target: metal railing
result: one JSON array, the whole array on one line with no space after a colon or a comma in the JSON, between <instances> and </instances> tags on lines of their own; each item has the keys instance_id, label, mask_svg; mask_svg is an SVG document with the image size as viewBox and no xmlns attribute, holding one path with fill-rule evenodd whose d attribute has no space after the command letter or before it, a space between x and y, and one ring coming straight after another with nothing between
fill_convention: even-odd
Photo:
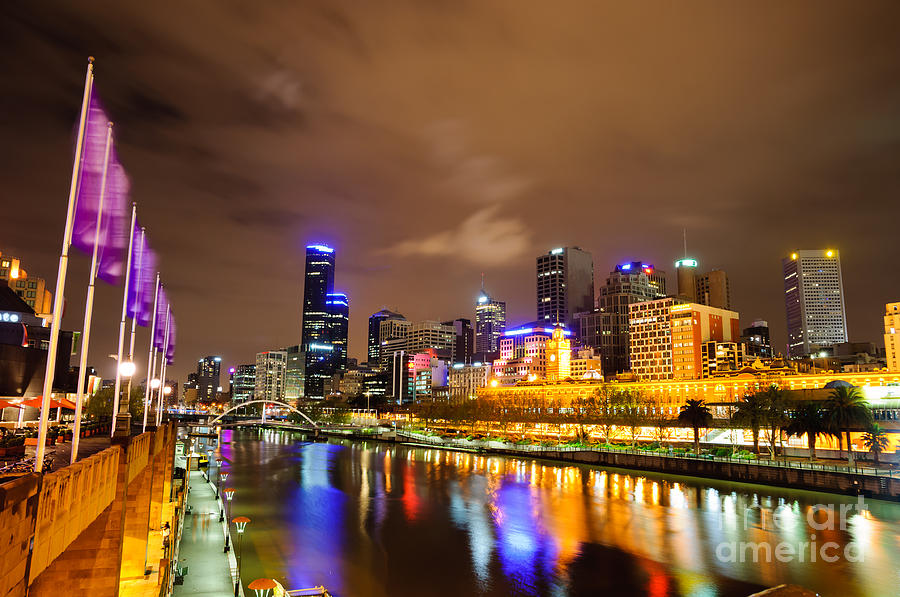
<instances>
[{"instance_id":1,"label":"metal railing","mask_svg":"<svg viewBox=\"0 0 900 597\"><path fill-rule=\"evenodd\" d=\"M469 450L476 449L499 450L534 455L550 452L602 452L687 460L695 460L744 464L755 466L820 471L893 478L893 469L881 469L863 466L850 467L841 465L789 460L747 458L707 455L697 455L693 453L661 452L626 447L620 448L601 446L580 446L562 444L552 445L517 444L492 440L472 440L446 439L398 429L397 435L434 446L461 448Z\"/></svg>"}]
</instances>

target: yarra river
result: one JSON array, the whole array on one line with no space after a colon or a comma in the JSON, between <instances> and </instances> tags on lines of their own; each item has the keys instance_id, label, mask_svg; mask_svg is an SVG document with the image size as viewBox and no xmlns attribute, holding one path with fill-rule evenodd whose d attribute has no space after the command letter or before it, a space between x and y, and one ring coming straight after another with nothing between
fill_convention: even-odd
<instances>
[{"instance_id":1,"label":"yarra river","mask_svg":"<svg viewBox=\"0 0 900 597\"><path fill-rule=\"evenodd\" d=\"M355 441L308 442L301 434L283 431L224 430L220 450L235 494L230 513L251 518L242 546L242 579L277 578L289 589L324 584L336 597L439 595L625 595L714 597L743 596L785 582L800 584L827 596L900 596L900 504L868 500L860 513L856 499L837 495L566 464ZM834 509L815 509L818 503ZM740 553L741 543L752 546Z\"/></svg>"}]
</instances>

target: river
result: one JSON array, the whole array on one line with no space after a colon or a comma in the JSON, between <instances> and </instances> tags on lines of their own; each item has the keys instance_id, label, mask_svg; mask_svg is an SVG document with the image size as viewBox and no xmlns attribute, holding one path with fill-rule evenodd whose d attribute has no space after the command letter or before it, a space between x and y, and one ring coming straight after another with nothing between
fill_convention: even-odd
<instances>
[{"instance_id":1,"label":"river","mask_svg":"<svg viewBox=\"0 0 900 597\"><path fill-rule=\"evenodd\" d=\"M230 515L251 518L241 548L244 584L258 577L277 578L289 589L324 584L335 596L490 595L621 595L722 597L742 596L788 581L817 591L824 596L900 596L900 504L867 499L863 505L847 496L540 461L346 440L311 442L298 433L274 430L223 430L220 453L230 474L227 484L236 488Z\"/></svg>"}]
</instances>

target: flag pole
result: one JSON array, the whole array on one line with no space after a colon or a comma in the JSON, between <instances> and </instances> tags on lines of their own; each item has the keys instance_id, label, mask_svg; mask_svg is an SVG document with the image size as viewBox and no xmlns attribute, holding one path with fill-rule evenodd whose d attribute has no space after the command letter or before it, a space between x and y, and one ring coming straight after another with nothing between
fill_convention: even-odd
<instances>
[{"instance_id":1,"label":"flag pole","mask_svg":"<svg viewBox=\"0 0 900 597\"><path fill-rule=\"evenodd\" d=\"M93 78L93 57L89 57L86 75L75 150L67 209L66 220L58 270L44 380L42 391L42 403L39 421L38 441L35 456L35 472L42 473L46 443L48 416L56 364L55 359L58 347L59 334L64 304L64 297L68 259L68 252L72 237L74 209L79 179L84 137L84 132Z\"/></svg>"},{"instance_id":2,"label":"flag pole","mask_svg":"<svg viewBox=\"0 0 900 597\"><path fill-rule=\"evenodd\" d=\"M167 303L166 310L166 319L163 346L161 353L161 383L158 391L157 414L157 426L161 425L162 413L162 408L164 405L164 398L165 380L167 365L168 339L169 335L170 313L170 303Z\"/></svg>"},{"instance_id":3,"label":"flag pole","mask_svg":"<svg viewBox=\"0 0 900 597\"><path fill-rule=\"evenodd\" d=\"M142 262L144 257L145 237L145 228L141 226L141 234L140 247L138 254L137 264L135 268L136 272L136 280L134 286L135 297L134 310L132 316L129 351L129 361L134 362L134 350L135 338L138 310L138 303L141 299L140 292L141 294ZM129 398L131 394L133 376L128 378L127 391Z\"/></svg>"},{"instance_id":4,"label":"flag pole","mask_svg":"<svg viewBox=\"0 0 900 597\"><path fill-rule=\"evenodd\" d=\"M97 273L98 252L102 225L102 216L112 138L113 123L109 122L108 126L96 220L94 243L92 253L92 259L86 301L79 362L78 384L76 388L76 402L70 463L76 463L79 444L82 408L91 328L92 312L95 288L95 280Z\"/></svg>"},{"instance_id":5,"label":"flag pole","mask_svg":"<svg viewBox=\"0 0 900 597\"><path fill-rule=\"evenodd\" d=\"M136 204L132 203L132 211L131 224L129 230L129 237L128 250L125 268L122 311L119 329L116 374L114 390L115 397L114 402L115 423L112 430L112 436L130 436L130 415L128 407L129 401L129 396L125 396L121 401L119 397L121 386L121 367L122 363L125 327L127 311L127 304L130 276L131 262L133 247L134 231L136 220ZM124 410L122 408L124 402Z\"/></svg>"},{"instance_id":6,"label":"flag pole","mask_svg":"<svg viewBox=\"0 0 900 597\"><path fill-rule=\"evenodd\" d=\"M151 404L152 391L151 384L155 370L156 363L155 354L155 346L154 342L156 329L156 323L158 304L160 277L159 272L157 272L156 278L152 320L150 331L150 346L148 352L148 360L147 379L145 387L145 392L143 422L142 431L146 430L149 409Z\"/></svg>"}]
</instances>

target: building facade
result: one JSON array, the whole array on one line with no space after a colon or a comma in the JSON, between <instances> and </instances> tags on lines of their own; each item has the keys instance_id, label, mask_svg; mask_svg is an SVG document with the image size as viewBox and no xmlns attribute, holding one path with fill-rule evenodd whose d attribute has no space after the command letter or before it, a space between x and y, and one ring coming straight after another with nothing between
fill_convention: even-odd
<instances>
[{"instance_id":1,"label":"building facade","mask_svg":"<svg viewBox=\"0 0 900 597\"><path fill-rule=\"evenodd\" d=\"M546 254L536 258L537 320L547 324L564 323L569 330L574 329L576 313L591 311L594 307L594 286L593 263L591 254L577 247L562 247L553 249Z\"/></svg>"},{"instance_id":2,"label":"building facade","mask_svg":"<svg viewBox=\"0 0 900 597\"><path fill-rule=\"evenodd\" d=\"M286 351L266 351L256 354L255 377L255 399L270 401L283 401L285 394L285 386L287 355Z\"/></svg>"},{"instance_id":3,"label":"building facade","mask_svg":"<svg viewBox=\"0 0 900 597\"><path fill-rule=\"evenodd\" d=\"M475 351L474 330L470 319L460 318L450 321L446 321L441 324L452 327L455 334L455 341L452 354L453 363L472 363L472 356Z\"/></svg>"},{"instance_id":4,"label":"building facade","mask_svg":"<svg viewBox=\"0 0 900 597\"><path fill-rule=\"evenodd\" d=\"M459 363L454 364L450 370L448 376L449 391L451 399L457 402L476 398L478 389L487 386L491 378L492 364L478 362L470 365Z\"/></svg>"},{"instance_id":5,"label":"building facade","mask_svg":"<svg viewBox=\"0 0 900 597\"><path fill-rule=\"evenodd\" d=\"M221 356L208 356L198 361L197 374L196 380L198 393L198 399L202 402L213 402L220 387L220 380Z\"/></svg>"},{"instance_id":6,"label":"building facade","mask_svg":"<svg viewBox=\"0 0 900 597\"><path fill-rule=\"evenodd\" d=\"M768 323L764 320L754 320L749 327L743 329L742 333L741 340L746 346L747 356L764 358L770 358L774 356L771 345L769 328Z\"/></svg>"},{"instance_id":7,"label":"building facade","mask_svg":"<svg viewBox=\"0 0 900 597\"><path fill-rule=\"evenodd\" d=\"M0 252L0 280L11 288L34 312L37 317L49 321L52 317L52 295L46 286L46 281L42 278L31 276L21 267L20 259Z\"/></svg>"},{"instance_id":8,"label":"building facade","mask_svg":"<svg viewBox=\"0 0 900 597\"><path fill-rule=\"evenodd\" d=\"M833 249L796 251L782 260L784 279L784 289L788 334L788 348L791 357L804 357L830 346L848 341L845 308L839 251Z\"/></svg>"},{"instance_id":9,"label":"building facade","mask_svg":"<svg viewBox=\"0 0 900 597\"><path fill-rule=\"evenodd\" d=\"M547 343L551 338L555 329L563 329L562 334L567 338L571 337L571 333L561 327L545 325L541 320L524 325L510 329L505 332L500 344L500 358L495 360L492 365L492 376L499 384L511 385L521 381L544 379L547 377Z\"/></svg>"},{"instance_id":10,"label":"building facade","mask_svg":"<svg viewBox=\"0 0 900 597\"><path fill-rule=\"evenodd\" d=\"M673 298L667 298L630 305L630 351L631 371L638 379L652 381L671 379L696 379L703 377L702 344L711 340L719 342L737 342L740 336L738 314L732 311L691 303L685 303Z\"/></svg>"},{"instance_id":11,"label":"building facade","mask_svg":"<svg viewBox=\"0 0 900 597\"><path fill-rule=\"evenodd\" d=\"M489 353L498 351L500 340L506 328L506 302L494 300L483 288L477 299L475 307L475 353Z\"/></svg>"},{"instance_id":12,"label":"building facade","mask_svg":"<svg viewBox=\"0 0 900 597\"><path fill-rule=\"evenodd\" d=\"M232 397L232 401L235 403L245 402L254 399L256 388L256 364L244 364L235 367L232 377L233 382Z\"/></svg>"},{"instance_id":13,"label":"building facade","mask_svg":"<svg viewBox=\"0 0 900 597\"><path fill-rule=\"evenodd\" d=\"M729 280L725 271L714 269L705 273L700 273L698 260L686 257L675 262L677 281L678 298L690 302L723 309L731 309L731 292Z\"/></svg>"},{"instance_id":14,"label":"building facade","mask_svg":"<svg viewBox=\"0 0 900 597\"><path fill-rule=\"evenodd\" d=\"M381 340L381 322L389 320L405 320L404 315L385 309L383 309L369 316L368 325L368 333L367 354L368 362L371 367L378 367L381 360L380 356Z\"/></svg>"},{"instance_id":15,"label":"building facade","mask_svg":"<svg viewBox=\"0 0 900 597\"><path fill-rule=\"evenodd\" d=\"M900 302L895 302L886 304L884 319L884 339L886 362L887 367L889 371L900 371L900 341L898 341L898 330L900 330Z\"/></svg>"}]
</instances>

